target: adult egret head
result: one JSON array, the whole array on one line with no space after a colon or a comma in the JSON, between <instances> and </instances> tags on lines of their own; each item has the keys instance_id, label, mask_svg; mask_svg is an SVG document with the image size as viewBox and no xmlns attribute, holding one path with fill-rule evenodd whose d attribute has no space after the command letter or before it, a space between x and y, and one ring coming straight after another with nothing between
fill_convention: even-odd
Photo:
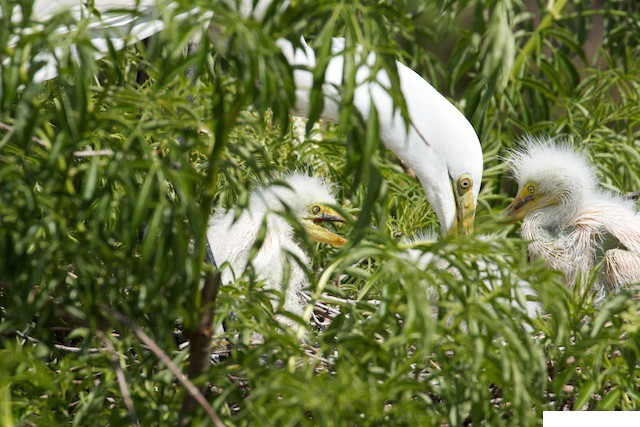
<instances>
[{"instance_id":1,"label":"adult egret head","mask_svg":"<svg viewBox=\"0 0 640 427\"><path fill-rule=\"evenodd\" d=\"M439 120L439 123L447 122L450 130L447 136L441 133L438 138L434 138L430 140L433 147L431 156L422 158L414 169L428 199L438 216L441 226L441 234L448 232L455 234L470 234L473 230L476 207L481 183L483 167L483 159L482 152L478 138L470 123L453 105L443 98L454 111L449 112L450 116L445 119ZM416 145L423 141L416 141ZM444 109L443 105L440 115Z\"/></svg>"},{"instance_id":2,"label":"adult egret head","mask_svg":"<svg viewBox=\"0 0 640 427\"><path fill-rule=\"evenodd\" d=\"M407 132L403 119L398 114L391 116L391 107L380 98L386 96L378 90L373 91L377 108L387 112L392 119L391 124L382 127L381 136L386 146L413 169L425 192L428 200L439 218L441 234L468 234L472 233L476 207L483 171L483 157L479 140L471 124L459 110L419 75L404 65L397 63L402 90L412 122Z\"/></svg>"},{"instance_id":3,"label":"adult egret head","mask_svg":"<svg viewBox=\"0 0 640 427\"><path fill-rule=\"evenodd\" d=\"M404 122L396 112L393 123L388 132L381 133L389 140L385 144L414 170L426 194L427 198L438 215L441 233L470 234L473 230L473 224L483 171L483 154L479 139L472 125L460 111L422 77L401 63L396 62L400 84L412 124L403 143ZM382 78L378 72L378 79Z\"/></svg>"},{"instance_id":4,"label":"adult egret head","mask_svg":"<svg viewBox=\"0 0 640 427\"><path fill-rule=\"evenodd\" d=\"M296 238L294 226L281 214L286 212L297 219L311 238L317 241L341 247L347 240L321 225L330 222L344 222L343 218L331 206L337 204L329 185L321 179L298 173L294 173L257 189L250 196L248 205L238 216L233 209L227 212L219 212L212 217L207 232L207 237L214 257L221 269L223 283L231 283L237 278L251 265L257 279L265 283L266 288L278 290L285 293L284 309L301 317L304 305L298 294L307 284L307 277L301 265L310 267L310 259ZM259 244L257 251L250 257L252 246ZM257 241L264 226L264 235L260 242ZM285 276L289 278L287 283L283 283ZM281 319L285 323L292 324L286 319Z\"/></svg>"},{"instance_id":5,"label":"adult egret head","mask_svg":"<svg viewBox=\"0 0 640 427\"><path fill-rule=\"evenodd\" d=\"M509 161L519 187L517 196L507 209L507 213L515 220L523 219L522 234L523 238L530 241L529 250L532 257L541 258L552 268L563 272L570 287L578 282L586 284L590 271L601 262L604 264L596 283L596 301L601 300L608 292L619 290L621 285L640 282L640 218L633 203L599 187L596 174L583 152L574 148L567 143L556 143L549 139L536 139L528 137L524 140L522 149L512 152Z\"/></svg>"}]
</instances>

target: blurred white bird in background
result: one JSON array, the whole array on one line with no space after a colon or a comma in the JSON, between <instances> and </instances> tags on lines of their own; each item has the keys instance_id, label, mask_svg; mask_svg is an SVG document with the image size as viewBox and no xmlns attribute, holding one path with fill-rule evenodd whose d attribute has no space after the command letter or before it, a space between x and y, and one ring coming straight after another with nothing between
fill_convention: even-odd
<instances>
[{"instance_id":1,"label":"blurred white bird in background","mask_svg":"<svg viewBox=\"0 0 640 427\"><path fill-rule=\"evenodd\" d=\"M221 269L222 284L228 284L240 277L251 264L257 280L264 281L266 288L285 292L284 309L301 317L306 304L301 301L299 292L308 285L307 276L302 266L309 268L311 264L308 256L296 238L294 227L282 214L288 212L295 217L313 240L335 246L343 246L347 240L320 225L329 222L345 222L344 218L330 207L336 203L328 183L318 178L298 173L294 173L257 189L251 193L248 205L239 215L234 209L224 212L216 213L211 220L207 232L207 236L214 256ZM262 227L266 227L263 239L254 255L250 259L250 253L260 236ZM291 325L289 319L282 319L283 323ZM285 276L289 278L288 283L282 283Z\"/></svg>"},{"instance_id":2,"label":"blurred white bird in background","mask_svg":"<svg viewBox=\"0 0 640 427\"><path fill-rule=\"evenodd\" d=\"M431 267L437 270L445 270L459 281L465 280L458 268L449 261L428 250L419 249L415 246L434 244L437 240L437 234L431 231L424 231L411 238L403 239L401 244L406 247L400 254L404 259L413 263L428 274ZM498 265L489 255L480 255L468 256L468 260L457 260L463 263L473 260L474 270L478 274L477 278L488 290L495 290L504 286L504 279L509 278L508 282L513 282L512 274L504 265L508 265L505 258L501 259L503 265ZM518 305L523 308L529 317L536 317L542 313L542 307L538 301L538 296L528 281L517 278L509 293L512 306ZM501 242L502 238L496 234L478 236L479 240L487 243L494 242ZM437 289L427 289L430 300L434 303L439 299ZM440 285L442 291L446 291L444 286Z\"/></svg>"},{"instance_id":3,"label":"blurred white bird in background","mask_svg":"<svg viewBox=\"0 0 640 427\"><path fill-rule=\"evenodd\" d=\"M377 71L374 79L370 80L376 55L371 53L358 68L356 79L359 85L354 95L354 105L365 120L369 119L374 104L379 116L381 141L401 160L414 171L440 221L442 235L452 232L471 233L483 170L482 152L479 140L472 126L463 114L419 75L399 62L395 62L410 121L408 127L388 92L390 80L385 71ZM98 58L108 51L107 37L117 49L141 40L164 28L164 22L154 0L97 0L89 3L98 13L91 12L83 0L61 0L57 1L35 0L32 19L44 21L56 13L70 8L75 17L90 17L90 35ZM296 88L296 114L308 114L316 58L314 50L301 39L301 48L295 48L290 41L281 39L277 43L292 66L297 67L294 73ZM333 56L325 73L323 120L337 121L344 60L344 40L334 39L332 49ZM260 0L254 5L251 0L221 0L231 7L238 7L243 17L261 20L272 0ZM57 74L57 61L54 54L39 57L46 64L36 76L37 81L52 78ZM219 33L209 28L213 38ZM70 31L68 28L60 28L60 32ZM171 4L160 0L158 4Z\"/></svg>"},{"instance_id":4,"label":"blurred white bird in background","mask_svg":"<svg viewBox=\"0 0 640 427\"><path fill-rule=\"evenodd\" d=\"M98 0L90 3L85 0L34 0L30 19L35 22L47 22L56 15L67 11L77 21L87 17L89 22L86 29L94 49L94 57L98 59L103 58L109 51L111 42L115 50L120 50L127 46L143 40L163 30L165 26L160 9L156 4L166 4L168 9L176 9L171 3L153 0ZM58 75L58 61L64 57L62 49L58 48L52 52L42 52L35 55L35 60L42 63L42 67L35 73L34 82L41 82L54 78ZM73 26L59 28L56 35L64 34L76 30ZM19 7L13 11L12 20L22 19L22 11ZM180 20L185 17L187 13L177 13L173 19ZM14 35L8 44L13 45L18 41L18 35ZM77 51L72 47L71 54L77 57Z\"/></svg>"},{"instance_id":5,"label":"blurred white bird in background","mask_svg":"<svg viewBox=\"0 0 640 427\"><path fill-rule=\"evenodd\" d=\"M636 210L634 203L600 187L594 170L583 151L578 150L565 142L556 143L551 139L537 139L526 137L520 150L512 152L508 160L518 184L518 194L506 211L515 220L522 220L522 237L530 242L528 247L531 257L543 259L550 268L563 272L569 285L573 287L577 283L586 284L592 269L602 263L595 284L595 303L600 302L608 293L620 291L624 286L640 282L640 216Z\"/></svg>"}]
</instances>

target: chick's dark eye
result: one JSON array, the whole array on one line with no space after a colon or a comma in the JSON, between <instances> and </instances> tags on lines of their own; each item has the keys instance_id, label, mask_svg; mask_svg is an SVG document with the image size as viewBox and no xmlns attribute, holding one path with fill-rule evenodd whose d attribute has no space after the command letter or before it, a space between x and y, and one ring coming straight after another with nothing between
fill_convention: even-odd
<instances>
[{"instance_id":1,"label":"chick's dark eye","mask_svg":"<svg viewBox=\"0 0 640 427\"><path fill-rule=\"evenodd\" d=\"M316 205L312 207L311 211L313 214L317 214L319 213L321 209L320 210L320 206Z\"/></svg>"}]
</instances>

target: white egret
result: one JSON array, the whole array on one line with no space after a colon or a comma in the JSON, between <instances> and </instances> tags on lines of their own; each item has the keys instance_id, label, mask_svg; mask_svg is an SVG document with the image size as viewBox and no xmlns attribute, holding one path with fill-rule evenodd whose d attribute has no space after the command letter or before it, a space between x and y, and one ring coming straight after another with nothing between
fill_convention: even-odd
<instances>
[{"instance_id":1,"label":"white egret","mask_svg":"<svg viewBox=\"0 0 640 427\"><path fill-rule=\"evenodd\" d=\"M563 272L569 285L586 282L592 269L602 263L597 279L595 301L599 302L608 292L617 292L625 285L640 282L640 216L632 202L601 188L598 184L596 173L583 152L574 148L565 142L557 143L550 139L537 139L527 137L522 149L512 152L508 160L519 187L517 196L508 207L508 212L514 220L522 220L522 237L530 242L528 247L531 257L542 259L551 268Z\"/></svg>"},{"instance_id":2,"label":"white egret","mask_svg":"<svg viewBox=\"0 0 640 427\"><path fill-rule=\"evenodd\" d=\"M395 108L390 92L391 87L390 78L383 69L372 78L376 55L372 52L359 67L356 76L357 88L353 97L354 106L364 118L368 119L374 105L379 116L380 126L380 137L385 146L414 171L439 219L441 227L441 234L451 231L471 232L483 168L482 152L479 140L472 126L460 111L418 74L401 63L396 61L400 86L407 108L411 124L407 127L399 109ZM288 40L279 40L278 44L288 61L297 68L294 72L296 87L296 113L307 115L316 62L314 50L302 38L297 49ZM332 47L333 57L327 66L323 88L325 99L322 118L331 121L339 120L339 88L342 84L345 45L343 39L335 38Z\"/></svg>"},{"instance_id":3,"label":"white egret","mask_svg":"<svg viewBox=\"0 0 640 427\"><path fill-rule=\"evenodd\" d=\"M298 173L294 173L279 181L267 185L256 190L251 194L248 205L236 219L237 211L231 210L215 214L211 220L207 232L207 237L216 261L221 268L222 284L230 283L241 276L248 266L252 266L258 280L264 281L266 288L281 291L286 291L283 309L302 317L305 304L301 302L299 293L307 284L307 277L301 265L310 266L309 257L295 237L294 228L289 221L282 216L282 212L290 212L299 222L312 239L335 246L342 246L347 240L320 225L326 222L344 222L344 218L329 206L337 204L329 185L323 180ZM265 234L257 251L250 259L250 253L258 238L262 227L265 227ZM289 277L288 284L282 284L285 276Z\"/></svg>"},{"instance_id":4,"label":"white egret","mask_svg":"<svg viewBox=\"0 0 640 427\"><path fill-rule=\"evenodd\" d=\"M410 122L408 127L389 94L390 80L385 71L377 71L376 76L371 75L376 56L372 52L358 68L356 79L359 86L354 95L354 105L364 119L368 119L374 104L379 116L381 140L395 155L414 171L439 219L442 234L460 231L467 234L472 230L476 204L481 182L483 166L482 152L479 140L472 126L461 112L419 75L401 63L396 61L401 90L404 97ZM81 11L91 19L91 36L98 55L108 51L105 36L109 37L117 49L162 29L164 25L157 12L154 0L98 0L89 3L102 14L87 13L85 2L81 0L64 0L56 2L36 0L34 7L34 19L45 20L55 12L71 5L78 17ZM277 43L292 66L299 67L294 72L296 87L296 114L308 114L310 96L316 59L313 49L302 40L301 47L295 47L287 40L281 39ZM325 96L324 109L321 118L332 121L338 121L339 91L342 81L344 58L344 42L340 39L333 39L333 56L326 70L323 91ZM238 7L243 17L261 20L272 0L261 0L255 3L250 0L222 0L231 7ZM42 79L53 77L57 71L55 58L50 56L42 75L36 77ZM134 9L136 13L125 13L122 9ZM215 37L218 33L213 29L209 32ZM105 13L116 7L115 13Z\"/></svg>"}]
</instances>

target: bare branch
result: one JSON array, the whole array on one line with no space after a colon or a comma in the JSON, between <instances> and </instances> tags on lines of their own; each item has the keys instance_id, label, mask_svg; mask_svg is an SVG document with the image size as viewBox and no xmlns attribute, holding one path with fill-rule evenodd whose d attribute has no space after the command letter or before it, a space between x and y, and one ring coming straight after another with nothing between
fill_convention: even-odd
<instances>
[{"instance_id":1,"label":"bare branch","mask_svg":"<svg viewBox=\"0 0 640 427\"><path fill-rule=\"evenodd\" d=\"M117 320L132 330L144 344L146 344L150 349L167 367L183 386L186 390L188 394L192 396L205 411L215 426L220 427L224 426L221 420L207 401L200 391L189 379L175 364L167 354L140 328L130 319L123 314L103 304L101 308Z\"/></svg>"},{"instance_id":2,"label":"bare branch","mask_svg":"<svg viewBox=\"0 0 640 427\"><path fill-rule=\"evenodd\" d=\"M32 141L44 147L47 147L48 145L45 141L41 139L36 137L32 137ZM0 122L0 129L7 130L5 131L10 132L14 130L13 126Z\"/></svg>"},{"instance_id":3,"label":"bare branch","mask_svg":"<svg viewBox=\"0 0 640 427\"><path fill-rule=\"evenodd\" d=\"M202 290L200 306L201 316L200 320L195 330L185 330L185 335L190 341L188 376L193 380L208 370L211 362L213 326L215 304L221 282L220 272L217 269L214 271L207 270L205 274L204 286ZM181 424L188 424L187 414L191 414L196 407L196 403L192 397L185 395L182 405L183 418Z\"/></svg>"},{"instance_id":4,"label":"bare branch","mask_svg":"<svg viewBox=\"0 0 640 427\"><path fill-rule=\"evenodd\" d=\"M111 341L107 338L103 332L99 330L95 333L101 340L111 355L114 363L114 368L123 399L130 416L132 425L138 427L140 426L136 410L131 397L128 384L123 370L120 364L120 356Z\"/></svg>"},{"instance_id":5,"label":"bare branch","mask_svg":"<svg viewBox=\"0 0 640 427\"><path fill-rule=\"evenodd\" d=\"M636 200L640 199L640 191L635 191L637 192L630 192L626 194L626 198Z\"/></svg>"},{"instance_id":6,"label":"bare branch","mask_svg":"<svg viewBox=\"0 0 640 427\"><path fill-rule=\"evenodd\" d=\"M54 307L55 312L58 317L69 324L77 326L86 327L92 326L84 319L68 311L65 307L61 305L55 304ZM108 321L102 317L98 319L98 328L104 330L109 329L110 325Z\"/></svg>"},{"instance_id":7,"label":"bare branch","mask_svg":"<svg viewBox=\"0 0 640 427\"><path fill-rule=\"evenodd\" d=\"M88 157L108 156L112 156L114 155L114 151L110 149L106 149L102 150L91 150L75 151L73 154L74 156L79 158Z\"/></svg>"},{"instance_id":8,"label":"bare branch","mask_svg":"<svg viewBox=\"0 0 640 427\"><path fill-rule=\"evenodd\" d=\"M89 353L98 353L106 349L96 348L90 348L84 349L80 347L76 347L63 345L59 344L54 344L55 348L60 350L69 352L74 353L88 352ZM35 344L40 343L41 341L26 334L20 331L16 330L15 332L17 336Z\"/></svg>"}]
</instances>

